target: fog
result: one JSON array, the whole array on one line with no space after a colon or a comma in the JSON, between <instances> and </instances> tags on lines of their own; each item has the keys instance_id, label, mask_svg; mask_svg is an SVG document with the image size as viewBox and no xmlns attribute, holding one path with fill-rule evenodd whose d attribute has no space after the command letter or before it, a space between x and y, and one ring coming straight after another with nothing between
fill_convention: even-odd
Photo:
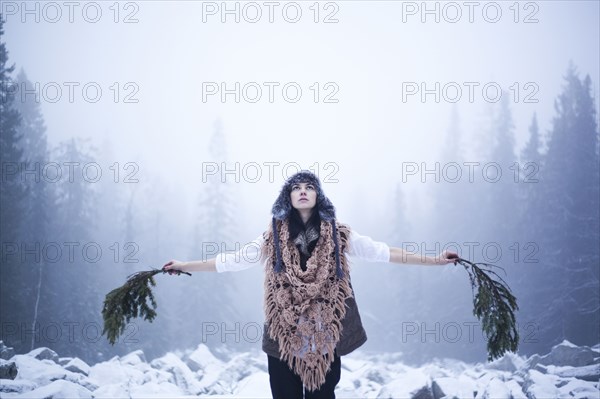
<instances>
[{"instance_id":1,"label":"fog","mask_svg":"<svg viewBox=\"0 0 600 399\"><path fill-rule=\"evenodd\" d=\"M124 282L125 272L160 267L170 259L191 260L202 256L206 243L225 241L228 252L260 235L270 222L271 208L286 177L301 168L317 172L339 218L360 233L397 247L407 246L430 255L449 242L501 242L505 257L494 259L505 267L519 299L538 281L523 274L522 258L514 262L511 243L528 252L527 243L536 242L538 258L548 257L549 246L520 230L522 198L482 212L473 200L487 190L484 162L497 162L503 174L502 182L513 182L513 161L524 172L521 154L529 139L531 122L535 113L544 155L570 62L582 80L589 74L597 127L600 33L598 2L586 1L484 2L469 3L364 1L298 3L161 1L66 4L4 1L2 9L9 65L15 64L14 78L22 69L39 94L14 88L16 103L38 102L44 120L49 150L73 138L85 140L103 175L98 183L87 184L94 213L85 241L106 242L105 255L114 241L124 251L126 242L136 242L138 264L123 265L122 258L90 266L94 277L77 276L80 285L98 290L88 308L99 317L103 295ZM463 356L467 361L483 357L484 340L452 342L421 334L405 336L407 324L390 328L391 319L435 330L435 322L475 323L467 274L458 266L432 268L354 261L351 269L358 304L369 339L363 350L407 352L409 361L419 362L435 356ZM250 270L217 275L157 276L158 317L153 325L137 319L140 334L132 347L163 351L204 341L211 347L257 346L261 343L202 337L205 325L191 331L181 323L262 323L262 266ZM547 332L525 301L524 309L522 336L537 338L530 350L560 342L564 337ZM512 117L512 157L498 158L495 118L502 114L502 96ZM126 350L107 346L101 339L97 348L79 355L98 360ZM460 165L462 191L449 189L447 164ZM48 296L60 291L69 302L79 300L65 287L49 282ZM488 229L500 220L514 223L497 237ZM13 346L29 349L30 336L13 335ZM463 246L460 253L477 261L488 261L478 248L472 254ZM64 323L64 316L48 307L46 319ZM65 343L76 353L90 342ZM3 322L16 322L19 317L3 312ZM597 327L577 343L582 344L599 333ZM597 165L581 171L586 177L596 173ZM14 291L3 293L3 299L21 297ZM589 267L598 268L596 248ZM45 277L59 271L44 266ZM49 161L65 160L51 151ZM590 298L598 297L597 279ZM546 271L544 261L534 267ZM590 312L596 321L599 309Z\"/></svg>"}]
</instances>

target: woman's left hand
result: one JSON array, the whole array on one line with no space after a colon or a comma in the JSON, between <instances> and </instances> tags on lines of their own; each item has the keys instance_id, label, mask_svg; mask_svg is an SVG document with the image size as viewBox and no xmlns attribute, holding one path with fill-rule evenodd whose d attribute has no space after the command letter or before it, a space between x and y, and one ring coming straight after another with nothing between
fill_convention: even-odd
<instances>
[{"instance_id":1,"label":"woman's left hand","mask_svg":"<svg viewBox=\"0 0 600 399\"><path fill-rule=\"evenodd\" d=\"M435 258L435 263L441 265L445 265L450 263L454 263L455 266L459 257L456 253L449 251L446 250L436 257Z\"/></svg>"}]
</instances>

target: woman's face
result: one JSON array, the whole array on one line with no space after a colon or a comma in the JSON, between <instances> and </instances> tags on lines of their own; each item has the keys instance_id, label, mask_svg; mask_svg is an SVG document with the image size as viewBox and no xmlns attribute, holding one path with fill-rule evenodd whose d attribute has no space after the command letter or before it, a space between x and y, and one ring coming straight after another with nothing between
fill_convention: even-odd
<instances>
[{"instance_id":1,"label":"woman's face","mask_svg":"<svg viewBox=\"0 0 600 399\"><path fill-rule=\"evenodd\" d=\"M290 196L292 205L296 209L312 209L316 204L317 193L315 188L313 184L309 183L296 183L292 185Z\"/></svg>"}]
</instances>

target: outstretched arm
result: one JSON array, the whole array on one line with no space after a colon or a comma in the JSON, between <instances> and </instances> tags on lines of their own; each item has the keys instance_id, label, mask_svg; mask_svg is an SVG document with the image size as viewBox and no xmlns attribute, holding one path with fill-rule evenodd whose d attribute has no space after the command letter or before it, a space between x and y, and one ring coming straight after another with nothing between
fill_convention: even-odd
<instances>
[{"instance_id":1,"label":"outstretched arm","mask_svg":"<svg viewBox=\"0 0 600 399\"><path fill-rule=\"evenodd\" d=\"M390 262L394 263L419 265L428 266L446 265L452 263L456 264L458 257L456 253L448 251L444 251L440 254L434 257L422 255L422 254L408 252L400 248L394 247L390 247Z\"/></svg>"},{"instance_id":2,"label":"outstretched arm","mask_svg":"<svg viewBox=\"0 0 600 399\"><path fill-rule=\"evenodd\" d=\"M163 265L163 269L169 271L169 274L174 274L177 270L186 272L201 271L215 272L238 271L253 267L263 262L265 258L265 254L263 250L264 237L261 235L253 241L244 245L241 249L234 253L222 253L212 258L205 260L199 260L184 262L172 260Z\"/></svg>"},{"instance_id":3,"label":"outstretched arm","mask_svg":"<svg viewBox=\"0 0 600 399\"><path fill-rule=\"evenodd\" d=\"M170 261L163 266L163 270L173 270L168 272L173 275L177 270L186 272L201 271L205 271L216 272L216 257L206 260L199 260L195 261L183 262L175 260Z\"/></svg>"},{"instance_id":4,"label":"outstretched arm","mask_svg":"<svg viewBox=\"0 0 600 399\"><path fill-rule=\"evenodd\" d=\"M350 236L350 245L348 254L369 262L384 262L421 265L444 265L458 261L458 254L448 251L444 251L439 255L432 257L406 251L400 248L387 246L388 244L374 240L367 236L362 236L353 229Z\"/></svg>"}]
</instances>

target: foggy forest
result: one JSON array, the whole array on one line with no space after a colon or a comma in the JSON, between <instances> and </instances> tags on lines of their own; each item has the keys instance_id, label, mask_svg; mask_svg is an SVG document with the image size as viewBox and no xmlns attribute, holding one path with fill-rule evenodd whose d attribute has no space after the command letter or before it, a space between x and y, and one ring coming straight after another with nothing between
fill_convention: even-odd
<instances>
[{"instance_id":1,"label":"foggy forest","mask_svg":"<svg viewBox=\"0 0 600 399\"><path fill-rule=\"evenodd\" d=\"M94 26L84 21L49 23L42 12L40 22L18 10L19 3L5 2L0 21L0 288L1 342L19 355L42 347L92 365L141 350L146 360L205 347L218 358L259 351L263 329L263 265L234 273L158 274L153 292L158 306L155 321L132 318L114 346L103 335L102 305L107 293L120 285L134 272L159 268L172 259L187 261L234 253L268 228L272 204L287 175L307 168L318 174L342 221L375 240L409 251L433 256L444 250L456 251L463 258L502 266L502 276L518 301L519 356L544 355L563 342L588 348L600 344L600 139L598 125L598 2L539 2L538 23L527 25L509 20L497 25L437 22L426 31L419 19L391 22L389 3L340 2L335 9L316 2L321 14L303 4L303 19L296 25L283 21L250 23L247 15L228 25L218 18L219 3L166 5L160 2L115 3L121 13L103 3L104 19ZM352 283L368 340L359 352L366 356L397 356L405 366L420 367L439 359L485 363L487 342L480 322L473 314L473 291L462 265L431 267L355 261L350 261ZM459 84L463 98L449 102L456 85L442 85L453 78L458 82L477 81L475 102L466 100L468 85ZM81 100L82 86L91 81L103 89L101 102ZM287 101L280 87L293 80L304 91L300 102ZM501 86L493 102L478 97L486 80ZM445 49L444 33L455 29L456 50ZM273 103L266 99L269 86L263 82L278 82ZM341 22L329 25L312 21L330 14ZM114 23L129 16L135 24ZM447 90L436 92L435 79ZM404 34L419 36L410 43ZM501 2L507 19L509 5ZM422 81L430 82L424 95Z\"/></svg>"}]
</instances>

